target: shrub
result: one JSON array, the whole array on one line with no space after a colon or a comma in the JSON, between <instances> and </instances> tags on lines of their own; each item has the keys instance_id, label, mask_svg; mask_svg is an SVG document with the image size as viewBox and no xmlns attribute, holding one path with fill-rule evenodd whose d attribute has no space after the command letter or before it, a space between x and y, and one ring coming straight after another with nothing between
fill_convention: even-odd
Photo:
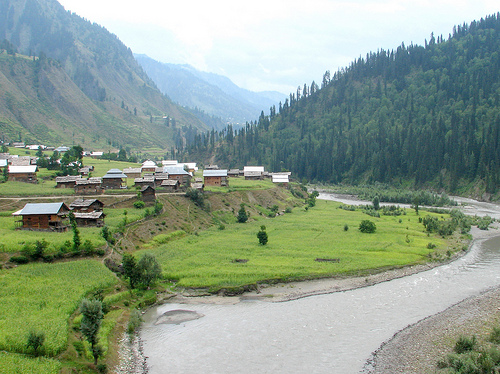
<instances>
[{"instance_id":1,"label":"shrub","mask_svg":"<svg viewBox=\"0 0 500 374\"><path fill-rule=\"evenodd\" d=\"M476 345L477 341L475 336L469 337L464 336L460 336L455 345L454 350L457 354L461 354L463 353L472 351Z\"/></svg>"},{"instance_id":2,"label":"shrub","mask_svg":"<svg viewBox=\"0 0 500 374\"><path fill-rule=\"evenodd\" d=\"M496 344L500 344L500 328L498 327L494 327L489 336L489 341Z\"/></svg>"},{"instance_id":3,"label":"shrub","mask_svg":"<svg viewBox=\"0 0 500 374\"><path fill-rule=\"evenodd\" d=\"M344 231L348 231L349 229L349 228L348 224L345 224L344 227Z\"/></svg>"},{"instance_id":4,"label":"shrub","mask_svg":"<svg viewBox=\"0 0 500 374\"><path fill-rule=\"evenodd\" d=\"M21 264L25 264L29 262L29 258L21 255L22 256L14 256L10 258L10 261L14 263Z\"/></svg>"},{"instance_id":5,"label":"shrub","mask_svg":"<svg viewBox=\"0 0 500 374\"><path fill-rule=\"evenodd\" d=\"M376 231L376 227L375 223L369 220L362 220L359 226L359 230L363 233L373 233Z\"/></svg>"},{"instance_id":6,"label":"shrub","mask_svg":"<svg viewBox=\"0 0 500 374\"><path fill-rule=\"evenodd\" d=\"M35 356L37 356L41 353L42 347L45 341L45 335L43 332L39 332L32 330L29 331L27 338L27 342L26 346L28 350L32 351Z\"/></svg>"},{"instance_id":7,"label":"shrub","mask_svg":"<svg viewBox=\"0 0 500 374\"><path fill-rule=\"evenodd\" d=\"M243 203L242 203L238 212L237 219L238 223L245 223L248 219L249 216L245 209L245 207Z\"/></svg>"},{"instance_id":8,"label":"shrub","mask_svg":"<svg viewBox=\"0 0 500 374\"><path fill-rule=\"evenodd\" d=\"M142 316L139 310L135 309L131 312L131 313L128 324L127 329L128 334L132 335L137 329L141 324L142 320L143 322Z\"/></svg>"},{"instance_id":9,"label":"shrub","mask_svg":"<svg viewBox=\"0 0 500 374\"><path fill-rule=\"evenodd\" d=\"M266 245L268 241L268 235L266 231L266 227L263 225L262 225L260 230L257 234L257 237L261 245Z\"/></svg>"},{"instance_id":10,"label":"shrub","mask_svg":"<svg viewBox=\"0 0 500 374\"><path fill-rule=\"evenodd\" d=\"M146 206L145 205L144 201L140 200L133 202L133 204L134 208L138 209L142 209Z\"/></svg>"}]
</instances>

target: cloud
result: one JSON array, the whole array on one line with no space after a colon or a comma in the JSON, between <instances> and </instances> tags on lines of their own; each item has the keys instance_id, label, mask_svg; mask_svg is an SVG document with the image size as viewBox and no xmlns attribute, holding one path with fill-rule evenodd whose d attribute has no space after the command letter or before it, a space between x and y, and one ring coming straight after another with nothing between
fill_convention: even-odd
<instances>
[{"instance_id":1,"label":"cloud","mask_svg":"<svg viewBox=\"0 0 500 374\"><path fill-rule=\"evenodd\" d=\"M175 2L166 2L158 0L144 0L140 2L129 0L60 0L63 5L90 20L99 23L114 33L135 52L147 54L160 61L175 63L187 63L206 71L223 72L236 83L252 90L268 89L272 87L285 93L295 90L298 85L309 84L313 80L320 81L325 70L335 71L345 66L358 57L380 48L395 49L403 42L421 44L432 33L447 36L454 25L469 22L497 11L497 2L492 0L415 0L410 2L399 0L356 0L352 1L322 0L255 0L247 3L231 0L187 0Z\"/></svg>"}]
</instances>

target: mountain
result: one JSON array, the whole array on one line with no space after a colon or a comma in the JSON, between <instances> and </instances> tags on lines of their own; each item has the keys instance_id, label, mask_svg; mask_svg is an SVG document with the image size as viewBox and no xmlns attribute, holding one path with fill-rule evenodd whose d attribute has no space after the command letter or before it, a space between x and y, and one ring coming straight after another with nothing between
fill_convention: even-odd
<instances>
[{"instance_id":1,"label":"mountain","mask_svg":"<svg viewBox=\"0 0 500 374\"><path fill-rule=\"evenodd\" d=\"M96 148L129 146L134 147L163 147L172 146L182 138L187 129L192 128L205 131L209 128L192 114L175 104L161 93L136 61L131 51L115 36L102 27L65 10L56 0L9 0L0 2L0 40L13 47L9 54L6 47L0 56L0 67L2 86L0 93L0 118L2 138L9 140L22 140L35 143L41 142L54 144L78 142Z\"/></svg>"},{"instance_id":2,"label":"mountain","mask_svg":"<svg viewBox=\"0 0 500 374\"><path fill-rule=\"evenodd\" d=\"M210 115L222 118L224 122L237 123L243 124L257 119L262 111L269 112L269 108L284 100L286 96L277 92L253 92L239 87L228 78L217 74L200 71L188 65L169 64L156 61L145 55L135 54L136 59L162 92L167 95L174 101L185 107L196 108L205 112Z\"/></svg>"},{"instance_id":3,"label":"mountain","mask_svg":"<svg viewBox=\"0 0 500 374\"><path fill-rule=\"evenodd\" d=\"M476 190L477 194L487 196L498 191L500 173L500 13L474 22L455 27L447 39L433 36L423 45L402 45L391 51L380 50L358 59L331 76L329 71L325 73L321 87L307 87L292 94L277 111L260 118L258 123L235 132L229 127L223 139L215 146L215 163L229 167L238 167L249 164L265 164L270 171L291 170L296 178L332 183L371 183L380 182L403 186L429 187L454 193ZM207 152L198 144L192 144L189 149L192 154Z\"/></svg>"}]
</instances>

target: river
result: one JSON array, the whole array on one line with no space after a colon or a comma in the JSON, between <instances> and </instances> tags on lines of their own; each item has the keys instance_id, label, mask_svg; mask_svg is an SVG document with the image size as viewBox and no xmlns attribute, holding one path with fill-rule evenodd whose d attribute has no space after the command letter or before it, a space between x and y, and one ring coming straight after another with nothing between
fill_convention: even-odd
<instances>
[{"instance_id":1,"label":"river","mask_svg":"<svg viewBox=\"0 0 500 374\"><path fill-rule=\"evenodd\" d=\"M360 373L372 352L401 329L422 319L435 314L471 296L476 295L492 287L500 286L500 236L489 239L478 240L466 255L451 263L420 273L371 286L348 291L309 297L287 302L277 303L256 300L239 302L233 305L199 304L193 305L167 304L150 309L145 315L145 320L140 335L144 343L144 350L151 374L170 373ZM156 319L166 312L175 310L187 310L198 313L201 318L176 324L155 324ZM469 213L486 214L499 219L500 209L496 205L461 199L460 202L469 204L464 209Z\"/></svg>"}]
</instances>

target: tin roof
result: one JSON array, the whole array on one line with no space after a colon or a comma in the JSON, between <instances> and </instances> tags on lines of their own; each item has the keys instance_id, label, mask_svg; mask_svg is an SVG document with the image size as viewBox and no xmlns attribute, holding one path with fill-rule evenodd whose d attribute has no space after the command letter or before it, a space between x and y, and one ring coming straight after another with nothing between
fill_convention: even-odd
<instances>
[{"instance_id":1,"label":"tin roof","mask_svg":"<svg viewBox=\"0 0 500 374\"><path fill-rule=\"evenodd\" d=\"M203 177L227 177L228 173L227 170L204 170L203 173Z\"/></svg>"},{"instance_id":2,"label":"tin roof","mask_svg":"<svg viewBox=\"0 0 500 374\"><path fill-rule=\"evenodd\" d=\"M10 165L8 171L12 174L32 173L35 173L37 170L37 166L35 165L18 166L14 166Z\"/></svg>"},{"instance_id":3,"label":"tin roof","mask_svg":"<svg viewBox=\"0 0 500 374\"><path fill-rule=\"evenodd\" d=\"M59 202L57 203L30 203L26 204L22 210L13 213L13 215L40 215L44 214L46 215L53 214L51 215L58 214L61 210L61 209L65 208L65 210L69 211L69 209L64 202Z\"/></svg>"}]
</instances>

